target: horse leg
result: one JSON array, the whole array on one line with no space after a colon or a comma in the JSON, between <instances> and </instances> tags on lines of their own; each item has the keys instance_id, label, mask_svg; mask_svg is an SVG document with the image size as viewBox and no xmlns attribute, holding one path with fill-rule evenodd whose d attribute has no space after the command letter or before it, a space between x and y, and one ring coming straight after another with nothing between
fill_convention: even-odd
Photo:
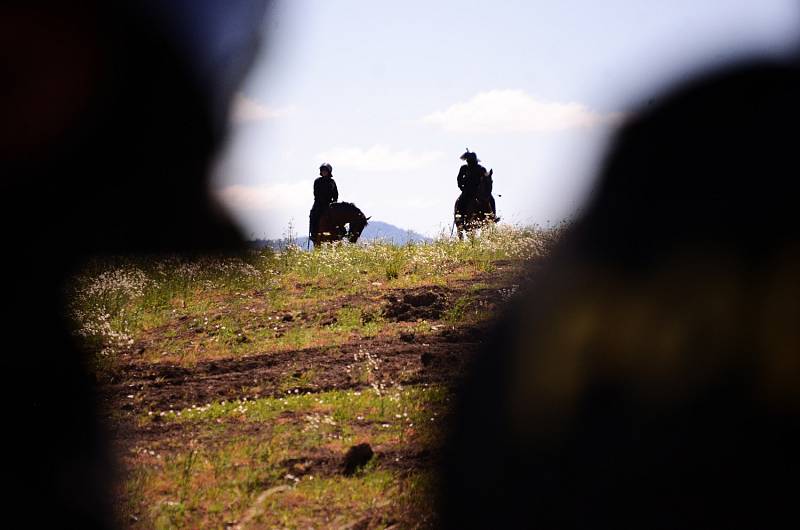
<instances>
[{"instance_id":1,"label":"horse leg","mask_svg":"<svg viewBox=\"0 0 800 530\"><path fill-rule=\"evenodd\" d=\"M456 228L456 232L459 240L463 240L464 239L465 225L462 217L454 222Z\"/></svg>"}]
</instances>

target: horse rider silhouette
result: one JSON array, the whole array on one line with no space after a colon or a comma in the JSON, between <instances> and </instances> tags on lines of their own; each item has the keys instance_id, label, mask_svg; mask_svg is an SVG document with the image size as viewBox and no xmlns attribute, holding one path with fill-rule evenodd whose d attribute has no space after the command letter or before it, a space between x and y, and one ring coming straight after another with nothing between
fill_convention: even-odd
<instances>
[{"instance_id":1,"label":"horse rider silhouette","mask_svg":"<svg viewBox=\"0 0 800 530\"><path fill-rule=\"evenodd\" d=\"M461 193L456 202L456 212L461 213L471 210L467 206L468 202L473 200L479 202L479 208L486 218L495 222L499 220L496 215L495 200L491 193L493 184L492 178L493 170L488 171L480 164L476 152L470 152L468 148L465 153L459 158L467 163L462 165L457 176L457 183Z\"/></svg>"},{"instance_id":2,"label":"horse rider silhouette","mask_svg":"<svg viewBox=\"0 0 800 530\"><path fill-rule=\"evenodd\" d=\"M314 196L314 202L310 212L309 239L317 245L319 220L323 212L328 208L330 204L338 200L338 190L335 182L332 177L332 166L328 163L323 163L319 168L320 176L314 182L313 188Z\"/></svg>"}]
</instances>

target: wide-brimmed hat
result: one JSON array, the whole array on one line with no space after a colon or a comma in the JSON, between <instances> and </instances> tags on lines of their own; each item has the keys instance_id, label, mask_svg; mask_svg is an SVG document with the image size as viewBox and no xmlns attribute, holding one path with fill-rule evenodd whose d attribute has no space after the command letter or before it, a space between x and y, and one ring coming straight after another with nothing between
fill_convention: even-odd
<instances>
[{"instance_id":1,"label":"wide-brimmed hat","mask_svg":"<svg viewBox=\"0 0 800 530\"><path fill-rule=\"evenodd\" d=\"M459 159L467 161L474 160L475 162L479 162L479 161L475 152L470 152L467 148L466 152L461 155Z\"/></svg>"}]
</instances>

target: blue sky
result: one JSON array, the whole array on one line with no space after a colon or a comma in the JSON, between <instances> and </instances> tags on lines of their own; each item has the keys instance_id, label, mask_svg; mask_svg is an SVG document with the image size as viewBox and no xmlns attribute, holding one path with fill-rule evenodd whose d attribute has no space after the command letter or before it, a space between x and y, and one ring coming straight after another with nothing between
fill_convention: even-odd
<instances>
[{"instance_id":1,"label":"blue sky","mask_svg":"<svg viewBox=\"0 0 800 530\"><path fill-rule=\"evenodd\" d=\"M312 197L311 185L321 162L332 164L342 200L355 202L368 216L430 235L450 228L460 154L469 146L494 173L498 212L508 222L546 225L574 215L584 201L609 138L621 120L657 91L701 69L755 53L782 54L797 45L800 32L800 4L795 0L674 0L659 2L625 0L585 1L439 1L296 0L280 2L265 26L265 48L235 100L229 144L217 163L213 189L251 236L275 238L285 234L290 220L300 234L305 234Z\"/></svg>"}]
</instances>

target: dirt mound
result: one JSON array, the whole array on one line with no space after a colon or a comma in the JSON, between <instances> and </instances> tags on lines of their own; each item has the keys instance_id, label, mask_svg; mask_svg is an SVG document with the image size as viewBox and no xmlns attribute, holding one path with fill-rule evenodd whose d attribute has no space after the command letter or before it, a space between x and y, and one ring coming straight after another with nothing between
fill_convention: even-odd
<instances>
[{"instance_id":1,"label":"dirt mound","mask_svg":"<svg viewBox=\"0 0 800 530\"><path fill-rule=\"evenodd\" d=\"M387 303L382 312L384 318L391 321L403 321L432 320L439 319L446 307L447 297L445 289L433 287L427 289L415 290L403 293L394 293L386 296Z\"/></svg>"},{"instance_id":2,"label":"dirt mound","mask_svg":"<svg viewBox=\"0 0 800 530\"><path fill-rule=\"evenodd\" d=\"M352 476L356 470L365 466L372 458L374 453L371 447L368 443L362 443L353 446L348 450L344 458L343 465L343 474L347 476Z\"/></svg>"}]
</instances>

